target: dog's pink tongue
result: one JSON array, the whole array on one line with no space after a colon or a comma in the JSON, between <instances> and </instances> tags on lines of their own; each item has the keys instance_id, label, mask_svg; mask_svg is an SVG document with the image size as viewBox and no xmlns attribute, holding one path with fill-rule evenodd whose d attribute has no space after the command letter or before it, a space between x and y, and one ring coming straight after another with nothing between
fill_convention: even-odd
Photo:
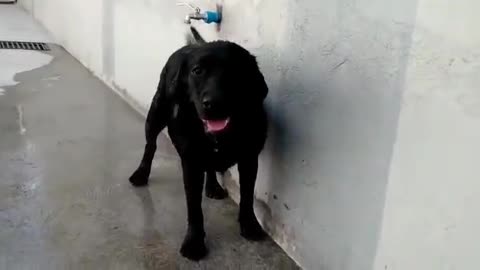
<instances>
[{"instance_id":1,"label":"dog's pink tongue","mask_svg":"<svg viewBox=\"0 0 480 270\"><path fill-rule=\"evenodd\" d=\"M229 119L224 119L226 120L205 120L206 125L207 129L207 132L217 132L222 130L225 129L229 121Z\"/></svg>"}]
</instances>

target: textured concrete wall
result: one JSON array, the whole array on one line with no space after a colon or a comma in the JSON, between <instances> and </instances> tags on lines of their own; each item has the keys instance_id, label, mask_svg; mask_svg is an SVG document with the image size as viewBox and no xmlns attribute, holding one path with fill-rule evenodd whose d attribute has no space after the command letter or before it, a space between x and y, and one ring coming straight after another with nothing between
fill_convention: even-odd
<instances>
[{"instance_id":1,"label":"textured concrete wall","mask_svg":"<svg viewBox=\"0 0 480 270\"><path fill-rule=\"evenodd\" d=\"M480 218L475 208L478 203L480 172L475 169L475 149L480 149L479 136L480 32L474 29L480 22L474 11L480 7L476 0L460 0L452 4L446 0L304 0L294 1L230 0L224 2L224 19L220 33L215 32L214 27L201 25L199 30L209 39L228 39L238 42L256 54L271 90L267 104L271 120L270 138L262 157L257 193L259 209L265 224L278 242L306 269L348 270L389 269L479 269L473 254L480 249L479 240L473 242ZM90 69L144 110L154 92L160 70L169 54L183 44L185 28L181 21L188 10L174 6L176 1L132 0L75 1L71 0L23 0L24 4L53 34L59 41ZM194 1L204 7L212 7L215 1Z\"/></svg>"}]
</instances>

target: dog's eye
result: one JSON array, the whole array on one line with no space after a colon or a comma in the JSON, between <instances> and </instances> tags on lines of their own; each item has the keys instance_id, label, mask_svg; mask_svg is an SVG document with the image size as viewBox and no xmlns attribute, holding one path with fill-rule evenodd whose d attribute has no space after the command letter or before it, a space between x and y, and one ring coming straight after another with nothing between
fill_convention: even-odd
<instances>
[{"instance_id":1,"label":"dog's eye","mask_svg":"<svg viewBox=\"0 0 480 270\"><path fill-rule=\"evenodd\" d=\"M204 72L203 68L199 67L201 66L196 66L192 69L191 73L194 75L198 76L203 74Z\"/></svg>"}]
</instances>

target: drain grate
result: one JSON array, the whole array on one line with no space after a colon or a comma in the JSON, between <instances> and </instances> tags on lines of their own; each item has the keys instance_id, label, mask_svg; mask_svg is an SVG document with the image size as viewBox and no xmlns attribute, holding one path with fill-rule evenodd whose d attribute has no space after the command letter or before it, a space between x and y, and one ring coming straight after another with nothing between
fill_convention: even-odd
<instances>
[{"instance_id":1,"label":"drain grate","mask_svg":"<svg viewBox=\"0 0 480 270\"><path fill-rule=\"evenodd\" d=\"M26 50L47 51L51 50L50 49L46 43L36 42L29 42L9 41L0 41L0 49L9 49Z\"/></svg>"}]
</instances>

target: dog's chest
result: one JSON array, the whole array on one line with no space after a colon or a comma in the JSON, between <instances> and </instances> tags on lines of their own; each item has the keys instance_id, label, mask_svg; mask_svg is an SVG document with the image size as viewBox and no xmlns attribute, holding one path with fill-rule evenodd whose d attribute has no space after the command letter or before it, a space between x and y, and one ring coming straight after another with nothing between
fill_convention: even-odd
<instances>
[{"instance_id":1,"label":"dog's chest","mask_svg":"<svg viewBox=\"0 0 480 270\"><path fill-rule=\"evenodd\" d=\"M237 150L235 146L235 142L231 139L227 137L218 136L212 135L208 135L207 138L208 143L207 141L208 148L211 153L215 155L231 155L238 151Z\"/></svg>"},{"instance_id":2,"label":"dog's chest","mask_svg":"<svg viewBox=\"0 0 480 270\"><path fill-rule=\"evenodd\" d=\"M208 151L210 156L209 161L211 162L211 166L215 168L218 171L224 171L235 164L237 161L238 154L238 150L234 141L233 141L228 138L217 136L210 135L207 137L208 143Z\"/></svg>"}]
</instances>

